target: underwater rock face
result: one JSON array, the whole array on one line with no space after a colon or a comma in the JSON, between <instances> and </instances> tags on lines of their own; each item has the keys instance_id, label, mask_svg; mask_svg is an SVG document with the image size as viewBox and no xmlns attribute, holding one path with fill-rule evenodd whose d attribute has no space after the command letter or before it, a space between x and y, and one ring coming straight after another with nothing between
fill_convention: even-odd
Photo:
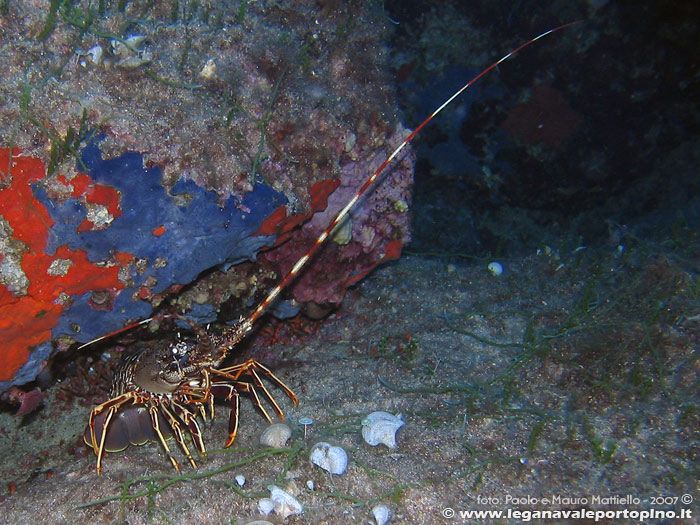
<instances>
[{"instance_id":1,"label":"underwater rock face","mask_svg":"<svg viewBox=\"0 0 700 525\"><path fill-rule=\"evenodd\" d=\"M13 155L11 169L11 184L0 191L3 226L3 265L0 269L0 329L4 337L0 367L0 391L33 380L53 350L51 340L60 339L84 342L122 327L126 320L150 315L153 306L145 300L174 286L190 283L203 270L222 264L253 260L258 250L274 241L274 237L255 235L263 221L285 201L285 197L260 183L241 200L231 197L220 206L216 194L208 192L191 182L180 182L168 194L161 183L161 172L158 167L144 168L142 155L130 152L115 159L103 160L95 142L84 148L81 160L88 172L69 179L61 175L50 184L44 184L44 165L36 159ZM4 176L10 159L7 149L0 152L0 168Z\"/></svg>"},{"instance_id":2,"label":"underwater rock face","mask_svg":"<svg viewBox=\"0 0 700 525\"><path fill-rule=\"evenodd\" d=\"M362 279L379 264L398 258L404 245L410 241L410 219L406 203L410 202L413 176L413 156L409 154L399 156L399 161L388 169L375 188L365 195L350 213L351 229L350 239L342 244L332 241L310 261L308 267L289 288L297 302L336 306L341 302L347 288ZM361 186L408 134L407 130L399 125L379 151L360 152L355 160L349 160L341 166L340 183L328 196L328 204L292 235L291 241L263 254L260 260L276 264L282 274L288 272L330 222L336 213L345 206ZM266 231L282 233L283 227Z\"/></svg>"},{"instance_id":3,"label":"underwater rock face","mask_svg":"<svg viewBox=\"0 0 700 525\"><path fill-rule=\"evenodd\" d=\"M13 341L1 349L0 390L32 381L55 351L123 327L124 321L150 315L153 304L168 298L197 322L228 321L246 313L313 242L329 215L322 212L329 206L339 208L406 135L397 111L392 75L385 46L391 23L374 6L296 2L270 7L267 3L244 2L238 12L222 5L142 3L104 4L97 12L89 2L75 2L71 11L8 3L0 43L6 51L0 97L9 103L0 106L0 147L19 147L24 156L0 167L0 188L6 202L23 203L30 230L35 229L37 244L30 245L20 238L23 229L0 213L0 307L9 309L0 323L0 338ZM288 292L308 311L326 313L341 302L346 289L382 262L397 258L408 241L413 159L409 147L355 210L343 245L328 243ZM222 269L214 286L197 275L216 266ZM23 183L15 172L23 161L33 166ZM89 19L89 28L76 28L68 15ZM82 151L92 129L105 136ZM230 266L254 259L261 246L274 247L252 263ZM11 44L16 35L26 35L22 47ZM193 285L178 295L174 294L185 284Z\"/></svg>"}]
</instances>

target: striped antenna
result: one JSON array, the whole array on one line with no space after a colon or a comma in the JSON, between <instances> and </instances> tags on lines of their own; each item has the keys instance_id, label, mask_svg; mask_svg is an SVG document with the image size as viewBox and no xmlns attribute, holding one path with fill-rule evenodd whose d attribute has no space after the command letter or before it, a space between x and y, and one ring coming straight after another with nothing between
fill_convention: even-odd
<instances>
[{"instance_id":1,"label":"striped antenna","mask_svg":"<svg viewBox=\"0 0 700 525\"><path fill-rule=\"evenodd\" d=\"M486 68L459 89L441 105L417 127L407 137L388 157L360 188L354 196L336 216L316 240L314 244L295 264L287 274L268 294L247 319L241 321L240 328L247 332L251 329L255 321L264 314L280 293L295 278L310 259L324 243L336 226L343 221L353 207L374 183L378 177L397 156L430 121L467 89L485 75L521 50L548 35L584 21L578 20L554 28L546 31L522 44Z\"/></svg>"},{"instance_id":2,"label":"striped antenna","mask_svg":"<svg viewBox=\"0 0 700 525\"><path fill-rule=\"evenodd\" d=\"M368 190L387 167L429 122L467 89L484 76L521 50L548 35L584 21L578 20L548 30L525 42L492 64L470 80L452 95L418 126L401 143L366 181L353 197L335 217L317 239L311 248L298 260L287 274L268 294L248 317L240 320L234 329L235 335L229 334L229 341L224 346L222 355L215 357L220 361L252 328L255 322L264 314L279 295L295 278L307 263L325 242L337 225L341 223L358 201ZM79 349L158 318L179 317L167 314L146 319L81 345Z\"/></svg>"},{"instance_id":3,"label":"striped antenna","mask_svg":"<svg viewBox=\"0 0 700 525\"><path fill-rule=\"evenodd\" d=\"M148 318L132 324L117 330L105 335L101 336L79 346L77 349L78 350L103 340L131 329L149 322L155 319L160 316L156 316L154 317Z\"/></svg>"}]
</instances>

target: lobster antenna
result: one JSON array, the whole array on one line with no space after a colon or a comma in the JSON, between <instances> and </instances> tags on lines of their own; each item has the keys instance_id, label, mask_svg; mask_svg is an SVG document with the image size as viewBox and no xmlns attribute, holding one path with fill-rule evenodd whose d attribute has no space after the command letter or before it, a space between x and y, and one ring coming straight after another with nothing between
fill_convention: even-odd
<instances>
[{"instance_id":1,"label":"lobster antenna","mask_svg":"<svg viewBox=\"0 0 700 525\"><path fill-rule=\"evenodd\" d=\"M241 329L247 332L251 329L255 321L264 314L280 293L299 273L309 260L323 244L337 225L342 222L357 202L367 191L371 187L378 177L397 156L430 121L467 89L485 75L521 50L548 35L582 22L584 20L576 20L548 30L525 42L489 66L465 84L444 102L406 137L403 141L387 158L359 189L353 197L335 217L327 227L319 236L313 245L294 265L286 275L268 294L250 315L249 317L242 321Z\"/></svg>"},{"instance_id":2,"label":"lobster antenna","mask_svg":"<svg viewBox=\"0 0 700 525\"><path fill-rule=\"evenodd\" d=\"M77 349L78 350L113 336L149 322L159 316L154 316L129 325L122 328L109 333L91 340L79 346Z\"/></svg>"},{"instance_id":3,"label":"lobster antenna","mask_svg":"<svg viewBox=\"0 0 700 525\"><path fill-rule=\"evenodd\" d=\"M585 20L576 20L548 30L523 43L486 68L466 83L443 103L407 136L402 142L364 183L349 202L341 209L327 227L319 236L311 247L294 265L280 282L269 291L267 295L247 318L241 318L236 330L237 334L232 343L226 346L225 353L229 350L251 330L254 324L269 308L278 296L296 277L306 264L325 242L337 225L343 221L358 201L368 190L387 167L429 122L466 90L484 76L521 50L550 34L583 22ZM146 323L154 319L162 318L179 317L167 314L149 318L97 338L80 346L79 349Z\"/></svg>"}]
</instances>

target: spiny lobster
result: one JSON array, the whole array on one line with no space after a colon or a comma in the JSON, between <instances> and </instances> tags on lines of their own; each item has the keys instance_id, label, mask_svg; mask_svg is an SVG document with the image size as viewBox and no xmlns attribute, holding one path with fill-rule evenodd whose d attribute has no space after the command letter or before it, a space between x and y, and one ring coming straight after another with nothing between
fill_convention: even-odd
<instances>
[{"instance_id":1,"label":"spiny lobster","mask_svg":"<svg viewBox=\"0 0 700 525\"><path fill-rule=\"evenodd\" d=\"M155 319L176 318L188 324L197 336L197 341L178 339L165 348L150 348L125 354L120 362L113 379L110 399L92 409L84 436L85 442L92 447L97 457L97 473L101 472L104 451L121 451L130 444L140 444L157 439L166 451L173 466L179 471L180 466L166 443L173 434L192 467L198 467L186 443L185 431L189 433L196 449L203 454L206 450L197 418L214 418L214 398L222 398L230 403L229 433L225 448L233 444L238 429L239 393L247 393L267 420L272 421L260 400L263 396L281 419L284 413L263 382L263 377L282 390L298 406L298 400L292 390L266 367L254 359L236 365L219 368L224 359L249 333L257 321L312 257L386 168L432 119L475 82L519 51L548 35L581 22L575 21L549 30L527 41L489 66L454 93L414 130L402 142L367 180L324 230L309 249L248 317L241 317L233 326L218 333L209 333L186 318L178 315L164 315L150 318L116 332L121 332ZM115 334L110 334L86 344L90 344Z\"/></svg>"}]
</instances>

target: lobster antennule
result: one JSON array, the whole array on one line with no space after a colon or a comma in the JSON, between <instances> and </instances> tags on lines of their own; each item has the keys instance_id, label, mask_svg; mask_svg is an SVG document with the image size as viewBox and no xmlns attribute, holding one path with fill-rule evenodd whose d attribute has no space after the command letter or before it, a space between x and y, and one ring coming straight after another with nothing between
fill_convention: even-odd
<instances>
[{"instance_id":1,"label":"lobster antennule","mask_svg":"<svg viewBox=\"0 0 700 525\"><path fill-rule=\"evenodd\" d=\"M325 242L337 225L341 223L359 200L375 182L388 166L399 154L431 120L472 85L485 75L521 50L548 35L583 22L585 20L576 20L548 30L525 42L490 65L466 83L445 101L408 135L402 142L364 183L349 202L337 214L327 227L318 237L312 246L295 264L280 282L273 288L269 292L248 318L241 322L241 327L247 333L251 330L256 320L264 314L282 291L291 283L310 259Z\"/></svg>"}]
</instances>

